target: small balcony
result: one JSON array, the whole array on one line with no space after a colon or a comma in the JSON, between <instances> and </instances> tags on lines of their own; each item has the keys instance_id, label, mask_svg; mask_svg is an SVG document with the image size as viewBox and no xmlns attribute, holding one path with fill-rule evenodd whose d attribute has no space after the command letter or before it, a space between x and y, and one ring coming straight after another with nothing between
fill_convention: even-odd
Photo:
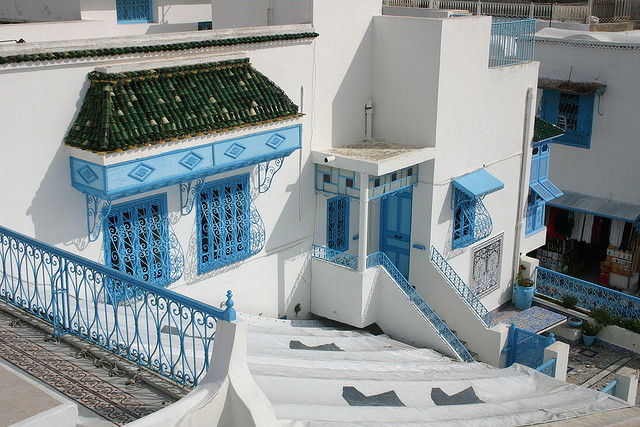
<instances>
[{"instance_id":1,"label":"small balcony","mask_svg":"<svg viewBox=\"0 0 640 427\"><path fill-rule=\"evenodd\" d=\"M493 17L490 40L489 68L496 68L533 61L535 38L535 19L515 19L497 18Z\"/></svg>"}]
</instances>

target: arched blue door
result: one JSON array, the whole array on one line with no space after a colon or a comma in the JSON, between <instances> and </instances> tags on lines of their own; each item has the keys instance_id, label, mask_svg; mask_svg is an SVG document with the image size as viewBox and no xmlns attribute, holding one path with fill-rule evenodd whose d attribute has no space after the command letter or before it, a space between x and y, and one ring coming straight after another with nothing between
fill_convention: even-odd
<instances>
[{"instance_id":1,"label":"arched blue door","mask_svg":"<svg viewBox=\"0 0 640 427\"><path fill-rule=\"evenodd\" d=\"M381 203L381 219L380 250L385 253L391 261L407 279L409 274L410 256L411 219L412 205L412 187L407 189L392 196L384 198Z\"/></svg>"}]
</instances>

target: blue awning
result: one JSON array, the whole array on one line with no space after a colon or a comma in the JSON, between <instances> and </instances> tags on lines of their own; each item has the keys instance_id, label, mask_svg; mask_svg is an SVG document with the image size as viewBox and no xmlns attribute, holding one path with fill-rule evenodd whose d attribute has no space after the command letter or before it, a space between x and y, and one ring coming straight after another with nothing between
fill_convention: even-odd
<instances>
[{"instance_id":1,"label":"blue awning","mask_svg":"<svg viewBox=\"0 0 640 427\"><path fill-rule=\"evenodd\" d=\"M470 196L470 197L477 198L498 190L504 188L504 184L484 169L480 169L472 173L453 179L452 184L458 189Z\"/></svg>"},{"instance_id":2,"label":"blue awning","mask_svg":"<svg viewBox=\"0 0 640 427\"><path fill-rule=\"evenodd\" d=\"M563 192L546 178L530 182L530 188L535 192L546 202L548 202L564 194Z\"/></svg>"}]
</instances>

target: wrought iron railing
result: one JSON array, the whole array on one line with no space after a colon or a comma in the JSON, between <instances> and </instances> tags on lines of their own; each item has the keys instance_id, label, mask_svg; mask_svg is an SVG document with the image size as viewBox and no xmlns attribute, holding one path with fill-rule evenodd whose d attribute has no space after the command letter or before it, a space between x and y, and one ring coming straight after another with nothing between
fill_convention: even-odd
<instances>
[{"instance_id":1,"label":"wrought iron railing","mask_svg":"<svg viewBox=\"0 0 640 427\"><path fill-rule=\"evenodd\" d=\"M512 323L509 330L509 338L507 366L511 366L515 362L529 367L535 369L543 365L544 359L544 349L556 341L552 333L547 337L522 329L518 328Z\"/></svg>"},{"instance_id":2,"label":"wrought iron railing","mask_svg":"<svg viewBox=\"0 0 640 427\"><path fill-rule=\"evenodd\" d=\"M313 245L313 253L312 257L350 268L355 270L357 267L357 256L317 245Z\"/></svg>"},{"instance_id":3,"label":"wrought iron railing","mask_svg":"<svg viewBox=\"0 0 640 427\"><path fill-rule=\"evenodd\" d=\"M615 396L616 388L618 381L617 379L614 379L601 390L602 393L605 393L610 395Z\"/></svg>"},{"instance_id":4,"label":"wrought iron railing","mask_svg":"<svg viewBox=\"0 0 640 427\"><path fill-rule=\"evenodd\" d=\"M552 271L541 267L537 267L537 275L536 292L540 294L560 300L566 296L570 296L576 299L576 306L588 310L592 308L605 308L613 317L637 319L640 318L640 298L632 296L592 283L573 277Z\"/></svg>"},{"instance_id":5,"label":"wrought iron railing","mask_svg":"<svg viewBox=\"0 0 640 427\"><path fill-rule=\"evenodd\" d=\"M52 324L56 338L67 333L74 335L136 363L181 385L195 386L208 369L217 319L235 320L231 291L227 292L226 310L217 309L164 288L151 285L136 278L4 228L0 226L0 299Z\"/></svg>"},{"instance_id":6,"label":"wrought iron railing","mask_svg":"<svg viewBox=\"0 0 640 427\"><path fill-rule=\"evenodd\" d=\"M476 295L464 282L441 254L432 245L431 256L431 261L441 274L469 307L484 324L487 328L492 326L492 315Z\"/></svg>"},{"instance_id":7,"label":"wrought iron railing","mask_svg":"<svg viewBox=\"0 0 640 427\"><path fill-rule=\"evenodd\" d=\"M382 266L409 298L411 302L415 305L463 361L470 362L474 361L473 357L455 335L444 322L426 302L383 252L377 252L367 256L367 269L378 265Z\"/></svg>"},{"instance_id":8,"label":"wrought iron railing","mask_svg":"<svg viewBox=\"0 0 640 427\"><path fill-rule=\"evenodd\" d=\"M540 372L547 375L551 377L555 377L555 372L556 360L554 357L536 368L536 371Z\"/></svg>"},{"instance_id":9,"label":"wrought iron railing","mask_svg":"<svg viewBox=\"0 0 640 427\"><path fill-rule=\"evenodd\" d=\"M506 19L494 18L491 28L490 44L489 65L490 68L500 67L533 61L535 39L535 19L512 20Z\"/></svg>"}]
</instances>

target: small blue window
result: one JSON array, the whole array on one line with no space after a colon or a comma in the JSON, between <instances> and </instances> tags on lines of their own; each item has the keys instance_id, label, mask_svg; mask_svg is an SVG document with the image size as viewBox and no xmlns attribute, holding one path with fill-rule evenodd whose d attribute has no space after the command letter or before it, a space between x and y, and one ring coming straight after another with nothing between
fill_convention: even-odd
<instances>
[{"instance_id":1,"label":"small blue window","mask_svg":"<svg viewBox=\"0 0 640 427\"><path fill-rule=\"evenodd\" d=\"M152 0L116 0L116 4L117 22L121 24L124 23L149 23L153 22L153 17Z\"/></svg>"},{"instance_id":2,"label":"small blue window","mask_svg":"<svg viewBox=\"0 0 640 427\"><path fill-rule=\"evenodd\" d=\"M197 207L198 229L198 266L200 274L243 260L251 256L250 239L250 219L251 199L249 189L249 174L243 175L208 183L200 193Z\"/></svg>"},{"instance_id":3,"label":"small blue window","mask_svg":"<svg viewBox=\"0 0 640 427\"><path fill-rule=\"evenodd\" d=\"M107 265L111 267L150 283L161 286L166 286L171 282L170 273L171 264L169 254L170 239L167 215L166 194L162 194L140 200L113 206L107 218L105 230L105 257Z\"/></svg>"},{"instance_id":4,"label":"small blue window","mask_svg":"<svg viewBox=\"0 0 640 427\"><path fill-rule=\"evenodd\" d=\"M349 206L349 199L346 197L335 197L327 200L327 246L328 248L340 251L344 251L348 250L349 241L348 236Z\"/></svg>"},{"instance_id":5,"label":"small blue window","mask_svg":"<svg viewBox=\"0 0 640 427\"><path fill-rule=\"evenodd\" d=\"M554 139L554 142L585 148L590 148L594 102L594 94L579 95L561 92L545 89L540 104L540 117L545 120L555 124L565 130L564 134Z\"/></svg>"}]
</instances>

